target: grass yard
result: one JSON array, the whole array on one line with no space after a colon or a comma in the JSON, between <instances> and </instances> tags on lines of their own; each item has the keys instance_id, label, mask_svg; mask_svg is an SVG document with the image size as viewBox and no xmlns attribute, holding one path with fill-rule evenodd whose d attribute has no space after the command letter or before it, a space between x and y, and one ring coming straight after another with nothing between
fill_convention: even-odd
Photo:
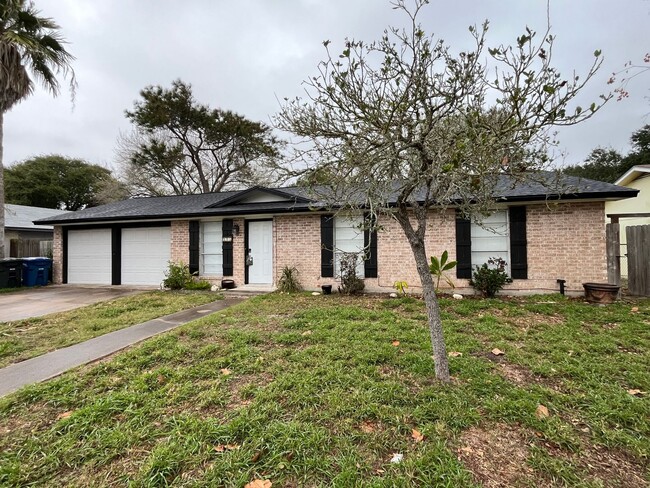
<instances>
[{"instance_id":1,"label":"grass yard","mask_svg":"<svg viewBox=\"0 0 650 488\"><path fill-rule=\"evenodd\" d=\"M649 485L650 429L650 393L650 360L650 299L599 307L557 296L506 300L443 300L445 330L454 381L448 386L435 382L423 304L417 300L274 294L258 297L155 338L104 361L0 399L0 486L28 486L241 487L256 479L272 481L272 486L475 487L519 486L640 487Z\"/></svg>"},{"instance_id":2,"label":"grass yard","mask_svg":"<svg viewBox=\"0 0 650 488\"><path fill-rule=\"evenodd\" d=\"M168 292L154 291L98 303L69 311L16 321L0 323L0 367L41 355L47 352L84 341L115 330L213 301L220 296L207 292Z\"/></svg>"}]
</instances>

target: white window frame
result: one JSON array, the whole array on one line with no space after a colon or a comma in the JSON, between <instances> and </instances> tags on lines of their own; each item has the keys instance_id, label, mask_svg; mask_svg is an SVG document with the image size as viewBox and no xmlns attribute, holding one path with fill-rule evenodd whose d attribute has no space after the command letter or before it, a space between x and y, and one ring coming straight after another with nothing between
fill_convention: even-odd
<instances>
[{"instance_id":1,"label":"white window frame","mask_svg":"<svg viewBox=\"0 0 650 488\"><path fill-rule=\"evenodd\" d=\"M201 221L200 244L200 275L205 276L223 276L223 225L222 221ZM221 269L217 272L213 269L206 273L206 256L221 256L221 265L215 265ZM208 241L215 247L206 251L206 245L207 241L206 236L206 227L217 227L218 223L218 233L216 230L211 232L216 236L218 236L218 240L214 240Z\"/></svg>"},{"instance_id":2,"label":"white window frame","mask_svg":"<svg viewBox=\"0 0 650 488\"><path fill-rule=\"evenodd\" d=\"M339 280L341 276L340 264L342 255L346 253L357 253L357 264L356 269L357 277L361 279L365 279L365 242L363 225L365 220L363 215L337 215L334 219L334 276Z\"/></svg>"},{"instance_id":3,"label":"white window frame","mask_svg":"<svg viewBox=\"0 0 650 488\"><path fill-rule=\"evenodd\" d=\"M480 266L486 262L491 257L502 257L506 262L506 272L510 274L511 265L510 260L511 255L510 244L510 222L508 208L500 209L494 212L489 216L483 219L480 224L472 220L471 225L471 259L472 271L476 266ZM490 241L489 233L493 234L494 239L505 239L505 250L500 250L488 251L476 249L476 243ZM475 253L479 253L484 254L484 259L480 259L479 263L475 258ZM504 219L494 222L494 215L503 215ZM502 232L500 228L502 224L506 227Z\"/></svg>"}]
</instances>

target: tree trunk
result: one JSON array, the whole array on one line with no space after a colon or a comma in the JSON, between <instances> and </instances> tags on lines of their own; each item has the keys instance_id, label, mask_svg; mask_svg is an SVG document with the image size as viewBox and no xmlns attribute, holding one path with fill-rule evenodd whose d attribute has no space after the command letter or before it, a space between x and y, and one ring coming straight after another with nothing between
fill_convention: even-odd
<instances>
[{"instance_id":1,"label":"tree trunk","mask_svg":"<svg viewBox=\"0 0 650 488\"><path fill-rule=\"evenodd\" d=\"M5 202L4 179L3 156L3 125L4 113L0 110L0 259L5 258Z\"/></svg>"},{"instance_id":2,"label":"tree trunk","mask_svg":"<svg viewBox=\"0 0 650 488\"><path fill-rule=\"evenodd\" d=\"M449 365L443 333L439 304L435 289L426 254L424 242L424 232L420 233L414 231L406 215L406 219L398 217L398 221L401 225L406 236L410 244L416 263L416 267L422 284L423 296L426 307L434 358L436 378L444 382L450 382ZM420 228L424 229L426 225L426 218L424 222L420 222Z\"/></svg>"}]
</instances>

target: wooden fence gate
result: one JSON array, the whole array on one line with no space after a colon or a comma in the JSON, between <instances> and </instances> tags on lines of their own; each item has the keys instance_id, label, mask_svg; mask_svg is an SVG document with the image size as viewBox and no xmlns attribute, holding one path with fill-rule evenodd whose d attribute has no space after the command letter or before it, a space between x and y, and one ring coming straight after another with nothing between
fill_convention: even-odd
<instances>
[{"instance_id":1,"label":"wooden fence gate","mask_svg":"<svg viewBox=\"0 0 650 488\"><path fill-rule=\"evenodd\" d=\"M626 227L628 271L628 290L631 295L646 296L650 296L650 225L640 225Z\"/></svg>"}]
</instances>

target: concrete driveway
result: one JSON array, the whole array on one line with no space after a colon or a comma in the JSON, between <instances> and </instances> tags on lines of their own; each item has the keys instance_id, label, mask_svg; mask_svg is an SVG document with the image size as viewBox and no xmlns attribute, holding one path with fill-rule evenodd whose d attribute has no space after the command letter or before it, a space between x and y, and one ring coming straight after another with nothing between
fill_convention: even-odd
<instances>
[{"instance_id":1,"label":"concrete driveway","mask_svg":"<svg viewBox=\"0 0 650 488\"><path fill-rule=\"evenodd\" d=\"M24 288L19 291L0 294L0 322L14 321L73 309L95 303L156 289L152 287L105 286L64 285L52 285L40 288Z\"/></svg>"}]
</instances>

